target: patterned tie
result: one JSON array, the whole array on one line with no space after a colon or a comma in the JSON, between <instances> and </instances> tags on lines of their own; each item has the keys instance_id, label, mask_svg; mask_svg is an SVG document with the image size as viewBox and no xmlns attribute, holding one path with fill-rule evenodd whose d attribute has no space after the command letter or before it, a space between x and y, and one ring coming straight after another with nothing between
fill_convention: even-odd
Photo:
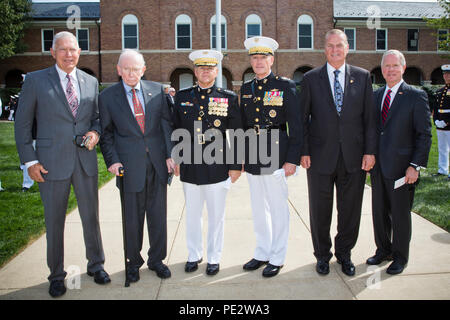
<instances>
[{"instance_id":1,"label":"patterned tie","mask_svg":"<svg viewBox=\"0 0 450 320\"><path fill-rule=\"evenodd\" d=\"M391 94L392 90L388 89L387 93L384 100L382 110L382 120L383 126L387 118L390 107L391 98Z\"/></svg>"},{"instance_id":2,"label":"patterned tie","mask_svg":"<svg viewBox=\"0 0 450 320\"><path fill-rule=\"evenodd\" d=\"M335 70L334 72L335 76L334 85L334 97L336 109L339 115L342 109L343 101L343 91L339 81L338 80L340 70Z\"/></svg>"},{"instance_id":3,"label":"patterned tie","mask_svg":"<svg viewBox=\"0 0 450 320\"><path fill-rule=\"evenodd\" d=\"M142 106L138 98L137 98L135 89L132 89L132 98L135 116L137 122L142 132L143 134L145 130L145 117Z\"/></svg>"},{"instance_id":4,"label":"patterned tie","mask_svg":"<svg viewBox=\"0 0 450 320\"><path fill-rule=\"evenodd\" d=\"M75 89L73 84L71 81L71 77L68 73L65 77L69 80L68 81L65 94L72 112L72 113L75 118L77 113L78 107L78 102Z\"/></svg>"}]
</instances>

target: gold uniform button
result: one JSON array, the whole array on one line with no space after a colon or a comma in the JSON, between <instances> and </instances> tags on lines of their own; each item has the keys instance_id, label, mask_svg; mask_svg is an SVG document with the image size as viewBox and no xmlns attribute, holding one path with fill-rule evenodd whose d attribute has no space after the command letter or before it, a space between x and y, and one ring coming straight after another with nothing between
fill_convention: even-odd
<instances>
[{"instance_id":1,"label":"gold uniform button","mask_svg":"<svg viewBox=\"0 0 450 320\"><path fill-rule=\"evenodd\" d=\"M205 96L203 95L202 94L201 99L205 99Z\"/></svg>"},{"instance_id":2,"label":"gold uniform button","mask_svg":"<svg viewBox=\"0 0 450 320\"><path fill-rule=\"evenodd\" d=\"M203 110L205 108L202 106L200 106L200 109Z\"/></svg>"},{"instance_id":3,"label":"gold uniform button","mask_svg":"<svg viewBox=\"0 0 450 320\"><path fill-rule=\"evenodd\" d=\"M259 122L259 119L257 118L255 118L255 122Z\"/></svg>"},{"instance_id":4,"label":"gold uniform button","mask_svg":"<svg viewBox=\"0 0 450 320\"><path fill-rule=\"evenodd\" d=\"M262 90L262 86L258 86L258 89L261 90Z\"/></svg>"},{"instance_id":5,"label":"gold uniform button","mask_svg":"<svg viewBox=\"0 0 450 320\"><path fill-rule=\"evenodd\" d=\"M258 102L261 98L259 97L257 97Z\"/></svg>"},{"instance_id":6,"label":"gold uniform button","mask_svg":"<svg viewBox=\"0 0 450 320\"><path fill-rule=\"evenodd\" d=\"M261 110L258 108L256 108L256 112L259 112Z\"/></svg>"},{"instance_id":7,"label":"gold uniform button","mask_svg":"<svg viewBox=\"0 0 450 320\"><path fill-rule=\"evenodd\" d=\"M198 121L201 121L203 119L200 117L198 117Z\"/></svg>"},{"instance_id":8,"label":"gold uniform button","mask_svg":"<svg viewBox=\"0 0 450 320\"><path fill-rule=\"evenodd\" d=\"M200 132L201 131L200 128L197 128L197 132Z\"/></svg>"},{"instance_id":9,"label":"gold uniform button","mask_svg":"<svg viewBox=\"0 0 450 320\"><path fill-rule=\"evenodd\" d=\"M279 144L279 142L277 141L274 143Z\"/></svg>"}]
</instances>

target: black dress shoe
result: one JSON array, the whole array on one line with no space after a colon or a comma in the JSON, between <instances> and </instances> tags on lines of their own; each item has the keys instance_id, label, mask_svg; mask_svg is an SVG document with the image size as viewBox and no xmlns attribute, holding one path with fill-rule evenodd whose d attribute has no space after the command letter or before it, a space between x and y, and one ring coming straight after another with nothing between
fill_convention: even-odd
<instances>
[{"instance_id":1,"label":"black dress shoe","mask_svg":"<svg viewBox=\"0 0 450 320\"><path fill-rule=\"evenodd\" d=\"M162 279L170 278L171 277L171 273L169 269L166 265L161 262L151 266L148 266L150 270L155 271L158 277Z\"/></svg>"},{"instance_id":2,"label":"black dress shoe","mask_svg":"<svg viewBox=\"0 0 450 320\"><path fill-rule=\"evenodd\" d=\"M325 275L329 274L329 262L324 260L318 260L317 264L316 265L316 272L320 274L321 275Z\"/></svg>"},{"instance_id":3,"label":"black dress shoe","mask_svg":"<svg viewBox=\"0 0 450 320\"><path fill-rule=\"evenodd\" d=\"M269 263L264 269L262 275L265 277L272 277L278 274L280 270L283 266L276 266Z\"/></svg>"},{"instance_id":4,"label":"black dress shoe","mask_svg":"<svg viewBox=\"0 0 450 320\"><path fill-rule=\"evenodd\" d=\"M30 188L23 187L22 190L22 192L28 192Z\"/></svg>"},{"instance_id":5,"label":"black dress shoe","mask_svg":"<svg viewBox=\"0 0 450 320\"><path fill-rule=\"evenodd\" d=\"M206 274L211 276L217 274L219 271L219 264L209 264L208 262L206 270Z\"/></svg>"},{"instance_id":6,"label":"black dress shoe","mask_svg":"<svg viewBox=\"0 0 450 320\"><path fill-rule=\"evenodd\" d=\"M197 270L198 268L198 264L202 262L202 257L200 260L192 262L186 262L185 267L185 272L193 272Z\"/></svg>"},{"instance_id":7,"label":"black dress shoe","mask_svg":"<svg viewBox=\"0 0 450 320\"><path fill-rule=\"evenodd\" d=\"M394 262L387 268L386 272L389 274L394 275L402 273L406 265L394 260Z\"/></svg>"},{"instance_id":8,"label":"black dress shoe","mask_svg":"<svg viewBox=\"0 0 450 320\"><path fill-rule=\"evenodd\" d=\"M438 172L431 175L434 177L446 176L446 174L443 174Z\"/></svg>"},{"instance_id":9,"label":"black dress shoe","mask_svg":"<svg viewBox=\"0 0 450 320\"><path fill-rule=\"evenodd\" d=\"M351 260L350 259L341 261L341 260L338 259L337 262L342 265L342 272L348 276L354 276L355 274L355 267Z\"/></svg>"},{"instance_id":10,"label":"black dress shoe","mask_svg":"<svg viewBox=\"0 0 450 320\"><path fill-rule=\"evenodd\" d=\"M94 277L94 279L95 283L100 284L106 284L111 282L111 280L108 274L105 270L101 269L103 270L99 270L93 273L89 271L87 272L88 276Z\"/></svg>"},{"instance_id":11,"label":"black dress shoe","mask_svg":"<svg viewBox=\"0 0 450 320\"><path fill-rule=\"evenodd\" d=\"M254 259L252 259L243 266L244 271L245 270L249 270L251 271L256 270L262 266L268 263L268 261L261 261Z\"/></svg>"},{"instance_id":12,"label":"black dress shoe","mask_svg":"<svg viewBox=\"0 0 450 320\"><path fill-rule=\"evenodd\" d=\"M371 265L378 265L382 263L384 261L388 261L392 260L392 256L391 255L387 255L375 254L374 256L367 259L366 264Z\"/></svg>"},{"instance_id":13,"label":"black dress shoe","mask_svg":"<svg viewBox=\"0 0 450 320\"><path fill-rule=\"evenodd\" d=\"M136 282L140 281L139 268L135 267L128 267L127 270L127 278L131 283Z\"/></svg>"},{"instance_id":14,"label":"black dress shoe","mask_svg":"<svg viewBox=\"0 0 450 320\"><path fill-rule=\"evenodd\" d=\"M66 292L66 288L64 284L64 280L53 280L52 282L51 280L49 291L50 296L55 297L53 298L58 297L64 295Z\"/></svg>"}]
</instances>

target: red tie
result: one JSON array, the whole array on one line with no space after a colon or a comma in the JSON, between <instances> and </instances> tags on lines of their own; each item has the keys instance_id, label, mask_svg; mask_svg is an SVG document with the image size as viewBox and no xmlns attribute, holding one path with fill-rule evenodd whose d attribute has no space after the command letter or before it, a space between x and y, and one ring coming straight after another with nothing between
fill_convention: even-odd
<instances>
[{"instance_id":1,"label":"red tie","mask_svg":"<svg viewBox=\"0 0 450 320\"><path fill-rule=\"evenodd\" d=\"M389 89L388 90L383 103L382 114L382 120L383 126L387 118L388 114L390 108L391 96L390 97L392 91L393 90Z\"/></svg>"},{"instance_id":2,"label":"red tie","mask_svg":"<svg viewBox=\"0 0 450 320\"><path fill-rule=\"evenodd\" d=\"M137 122L141 130L143 134L145 130L145 117L142 106L138 98L137 98L135 89L132 89L133 98L132 96L132 98L135 116Z\"/></svg>"}]
</instances>

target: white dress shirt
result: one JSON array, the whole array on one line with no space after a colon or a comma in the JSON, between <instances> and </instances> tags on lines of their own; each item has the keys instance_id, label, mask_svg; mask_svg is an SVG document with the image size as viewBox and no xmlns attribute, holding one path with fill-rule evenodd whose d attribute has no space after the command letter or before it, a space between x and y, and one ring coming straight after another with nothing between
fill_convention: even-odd
<instances>
[{"instance_id":1,"label":"white dress shirt","mask_svg":"<svg viewBox=\"0 0 450 320\"><path fill-rule=\"evenodd\" d=\"M332 95L334 98L334 86L335 76L334 72L335 70L339 70L340 72L338 76L338 80L341 86L342 90L343 94L344 93L345 87L345 68L346 64L345 63L338 69L336 69L333 67L327 62L327 69L328 77L330 82L331 92L332 90Z\"/></svg>"}]
</instances>

